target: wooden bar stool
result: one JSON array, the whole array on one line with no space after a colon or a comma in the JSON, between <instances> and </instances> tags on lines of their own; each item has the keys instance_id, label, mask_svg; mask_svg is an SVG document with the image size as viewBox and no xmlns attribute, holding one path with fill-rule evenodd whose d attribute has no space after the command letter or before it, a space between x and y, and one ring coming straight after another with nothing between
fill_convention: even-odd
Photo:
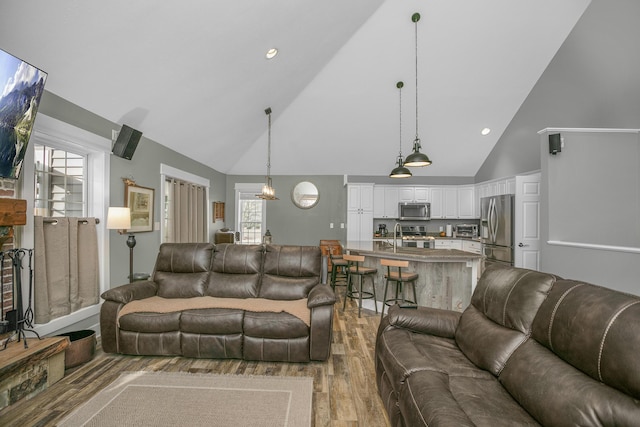
<instances>
[{"instance_id":1,"label":"wooden bar stool","mask_svg":"<svg viewBox=\"0 0 640 427\"><path fill-rule=\"evenodd\" d=\"M402 260L381 259L380 264L387 267L387 271L384 277L386 279L385 284L385 288L383 296L383 304L381 312L381 319L384 315L385 307L390 306L396 303L409 304L417 304L417 297L415 283L419 276L417 273L408 271L402 272L402 268L407 268L410 261ZM411 283L413 292L413 300L406 299L404 284L406 283ZM388 290L389 282L395 282L395 297L391 298L388 298ZM397 267L396 271L392 271L392 267Z\"/></svg>"},{"instance_id":2,"label":"wooden bar stool","mask_svg":"<svg viewBox=\"0 0 640 427\"><path fill-rule=\"evenodd\" d=\"M335 254L331 251L329 254L331 265L331 276L330 283L335 292L335 286L345 286L347 279L347 273L348 261L345 260L341 254Z\"/></svg>"},{"instance_id":3,"label":"wooden bar stool","mask_svg":"<svg viewBox=\"0 0 640 427\"><path fill-rule=\"evenodd\" d=\"M375 281L374 276L377 272L376 268L360 266L360 262L364 262L365 258L364 256L356 255L343 255L343 259L348 262L347 273L347 286L343 306L343 312L346 306L346 302L347 298L358 298L359 302L358 317L361 315L362 303L362 299L373 299L376 303ZM363 291L363 281L366 277L370 278L372 287L371 291ZM358 289L354 291L352 278L355 276L359 277L359 282ZM377 304L375 304L375 309L377 314Z\"/></svg>"}]
</instances>

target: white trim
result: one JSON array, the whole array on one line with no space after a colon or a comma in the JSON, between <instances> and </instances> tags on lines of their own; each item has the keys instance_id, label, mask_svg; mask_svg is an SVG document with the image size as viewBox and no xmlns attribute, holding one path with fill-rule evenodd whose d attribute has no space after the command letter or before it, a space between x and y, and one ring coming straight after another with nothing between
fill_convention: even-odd
<instances>
[{"instance_id":1,"label":"white trim","mask_svg":"<svg viewBox=\"0 0 640 427\"><path fill-rule=\"evenodd\" d=\"M210 187L210 180L202 177L161 163L160 166L160 174L183 180L188 181L195 184L205 186L208 188Z\"/></svg>"},{"instance_id":2,"label":"white trim","mask_svg":"<svg viewBox=\"0 0 640 427\"><path fill-rule=\"evenodd\" d=\"M563 241L553 240L548 240L547 244L555 246L573 247L580 248L598 250L612 251L617 252L636 253L640 253L640 248L635 247L617 246L607 245L593 244L574 242Z\"/></svg>"},{"instance_id":3,"label":"white trim","mask_svg":"<svg viewBox=\"0 0 640 427\"><path fill-rule=\"evenodd\" d=\"M39 142L59 148L86 154L88 155L87 162L87 215L99 218L101 221L97 228L99 246L100 272L100 294L110 287L109 234L106 230L106 216L110 191L109 179L111 142L110 140L40 113L37 118L31 139L26 152L21 180L20 197L27 200L27 223L22 229L16 247L28 246L33 248L33 226L34 192L34 145ZM99 314L101 303L81 309L73 313L53 320L45 324L36 324L34 330L42 335L48 335ZM28 301L28 286L23 286L23 301ZM28 282L28 276L23 276L23 284ZM26 268L23 274L29 275Z\"/></svg>"},{"instance_id":4,"label":"white trim","mask_svg":"<svg viewBox=\"0 0 640 427\"><path fill-rule=\"evenodd\" d=\"M536 132L539 134L543 134L549 132L564 132L587 133L640 133L640 129L628 129L610 128L612 129L604 128L546 128Z\"/></svg>"}]
</instances>

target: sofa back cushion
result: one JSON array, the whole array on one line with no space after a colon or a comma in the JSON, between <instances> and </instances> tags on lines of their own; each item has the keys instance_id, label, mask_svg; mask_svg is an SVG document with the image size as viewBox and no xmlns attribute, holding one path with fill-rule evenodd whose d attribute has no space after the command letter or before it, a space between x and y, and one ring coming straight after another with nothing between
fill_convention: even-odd
<instances>
[{"instance_id":1,"label":"sofa back cushion","mask_svg":"<svg viewBox=\"0 0 640 427\"><path fill-rule=\"evenodd\" d=\"M557 283L548 298L542 306L533 324L533 338L568 363L600 382L615 388L640 400L640 297L626 294L609 289L576 281L564 280Z\"/></svg>"},{"instance_id":2,"label":"sofa back cushion","mask_svg":"<svg viewBox=\"0 0 640 427\"><path fill-rule=\"evenodd\" d=\"M306 298L311 289L320 282L321 272L321 252L319 247L303 246L290 246L266 245L264 268L264 274L259 294L261 298L285 300L292 300Z\"/></svg>"},{"instance_id":3,"label":"sofa back cushion","mask_svg":"<svg viewBox=\"0 0 640 427\"><path fill-rule=\"evenodd\" d=\"M508 268L496 266L487 268L480 279L471 299L471 305L463 312L455 334L456 342L465 355L476 365L498 376L507 360L520 345L529 337L533 321L538 310L551 288L558 278L554 275L518 268Z\"/></svg>"},{"instance_id":4,"label":"sofa back cushion","mask_svg":"<svg viewBox=\"0 0 640 427\"><path fill-rule=\"evenodd\" d=\"M215 246L210 273L205 293L207 296L235 298L248 298L257 297L260 283L263 258L263 247L259 245L248 245L220 244Z\"/></svg>"},{"instance_id":5,"label":"sofa back cushion","mask_svg":"<svg viewBox=\"0 0 640 427\"><path fill-rule=\"evenodd\" d=\"M160 246L154 270L153 279L159 287L157 295L166 298L185 298L203 296L206 284L213 249L213 245L208 243L165 243Z\"/></svg>"},{"instance_id":6,"label":"sofa back cushion","mask_svg":"<svg viewBox=\"0 0 640 427\"><path fill-rule=\"evenodd\" d=\"M640 420L640 364L637 359L640 351L640 298L593 285L567 280L559 280L541 306L532 326L532 338L514 353L501 373L500 381L513 397L543 425L609 425L626 426L637 425Z\"/></svg>"}]
</instances>

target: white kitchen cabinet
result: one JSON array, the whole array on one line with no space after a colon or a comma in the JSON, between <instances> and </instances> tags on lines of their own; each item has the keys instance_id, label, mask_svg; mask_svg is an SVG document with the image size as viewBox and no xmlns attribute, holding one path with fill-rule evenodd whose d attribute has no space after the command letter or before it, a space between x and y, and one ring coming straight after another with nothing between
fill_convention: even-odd
<instances>
[{"instance_id":1,"label":"white kitchen cabinet","mask_svg":"<svg viewBox=\"0 0 640 427\"><path fill-rule=\"evenodd\" d=\"M475 186L460 186L457 188L458 206L458 218L463 219L470 219L479 218L476 214L474 207L475 207Z\"/></svg>"},{"instance_id":2,"label":"white kitchen cabinet","mask_svg":"<svg viewBox=\"0 0 640 427\"><path fill-rule=\"evenodd\" d=\"M347 242L356 241L372 241L373 237L373 211L368 211L353 210L347 212Z\"/></svg>"},{"instance_id":3,"label":"white kitchen cabinet","mask_svg":"<svg viewBox=\"0 0 640 427\"><path fill-rule=\"evenodd\" d=\"M398 218L399 189L391 186L384 187L384 218Z\"/></svg>"},{"instance_id":4,"label":"white kitchen cabinet","mask_svg":"<svg viewBox=\"0 0 640 427\"><path fill-rule=\"evenodd\" d=\"M375 185L374 188L373 198L374 206L373 212L374 218L384 218L385 208L385 197L384 193L386 187L382 186Z\"/></svg>"},{"instance_id":5,"label":"white kitchen cabinet","mask_svg":"<svg viewBox=\"0 0 640 427\"><path fill-rule=\"evenodd\" d=\"M453 249L462 250L463 241L462 240L450 239L436 239L434 248L437 249Z\"/></svg>"},{"instance_id":6,"label":"white kitchen cabinet","mask_svg":"<svg viewBox=\"0 0 640 427\"><path fill-rule=\"evenodd\" d=\"M348 192L348 210L354 210L361 209L373 212L373 198L374 184L347 184Z\"/></svg>"},{"instance_id":7,"label":"white kitchen cabinet","mask_svg":"<svg viewBox=\"0 0 640 427\"><path fill-rule=\"evenodd\" d=\"M392 186L376 185L374 188L374 218L397 218L398 214L399 186Z\"/></svg>"},{"instance_id":8,"label":"white kitchen cabinet","mask_svg":"<svg viewBox=\"0 0 640 427\"><path fill-rule=\"evenodd\" d=\"M440 186L431 188L431 219L458 219L458 190L457 186Z\"/></svg>"},{"instance_id":9,"label":"white kitchen cabinet","mask_svg":"<svg viewBox=\"0 0 640 427\"><path fill-rule=\"evenodd\" d=\"M470 253L481 254L482 252L482 246L480 242L479 241L467 240L462 240L462 250L466 252L472 252Z\"/></svg>"},{"instance_id":10,"label":"white kitchen cabinet","mask_svg":"<svg viewBox=\"0 0 640 427\"><path fill-rule=\"evenodd\" d=\"M417 202L424 203L429 202L429 187L421 186L399 186L399 191L398 202Z\"/></svg>"},{"instance_id":11,"label":"white kitchen cabinet","mask_svg":"<svg viewBox=\"0 0 640 427\"><path fill-rule=\"evenodd\" d=\"M373 237L374 184L347 184L348 195L347 210L347 241L371 241Z\"/></svg>"}]
</instances>

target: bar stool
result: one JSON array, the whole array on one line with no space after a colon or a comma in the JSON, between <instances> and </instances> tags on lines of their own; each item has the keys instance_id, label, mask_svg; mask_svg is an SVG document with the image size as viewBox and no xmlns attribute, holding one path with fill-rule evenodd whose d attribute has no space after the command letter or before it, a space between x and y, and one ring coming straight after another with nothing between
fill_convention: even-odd
<instances>
[{"instance_id":1,"label":"bar stool","mask_svg":"<svg viewBox=\"0 0 640 427\"><path fill-rule=\"evenodd\" d=\"M348 261L345 260L342 255L338 254L334 254L332 250L329 254L331 265L331 276L330 283L334 291L336 286L346 286Z\"/></svg>"},{"instance_id":2,"label":"bar stool","mask_svg":"<svg viewBox=\"0 0 640 427\"><path fill-rule=\"evenodd\" d=\"M417 297L415 283L419 276L417 273L408 271L402 272L402 268L407 268L410 261L402 260L381 259L380 264L387 267L387 271L384 277L386 279L383 297L383 304L381 312L381 319L384 315L385 308L399 302L403 304L417 304ZM413 294L413 300L406 299L404 285L406 283L411 283ZM388 298L388 290L389 282L395 282L395 297L391 298ZM392 271L392 267L397 267L397 271Z\"/></svg>"},{"instance_id":3,"label":"bar stool","mask_svg":"<svg viewBox=\"0 0 640 427\"><path fill-rule=\"evenodd\" d=\"M346 306L346 302L347 298L358 298L358 318L361 314L362 304L362 299L373 299L375 303L376 297L374 276L377 272L376 268L360 266L360 262L364 262L365 258L364 256L356 255L343 255L343 259L348 262L347 273L347 286L343 306L343 312ZM363 280L367 277L371 279L372 291L363 291ZM358 289L354 291L353 286L352 279L355 275L359 277L359 282ZM375 304L375 309L377 315L377 304Z\"/></svg>"}]
</instances>

